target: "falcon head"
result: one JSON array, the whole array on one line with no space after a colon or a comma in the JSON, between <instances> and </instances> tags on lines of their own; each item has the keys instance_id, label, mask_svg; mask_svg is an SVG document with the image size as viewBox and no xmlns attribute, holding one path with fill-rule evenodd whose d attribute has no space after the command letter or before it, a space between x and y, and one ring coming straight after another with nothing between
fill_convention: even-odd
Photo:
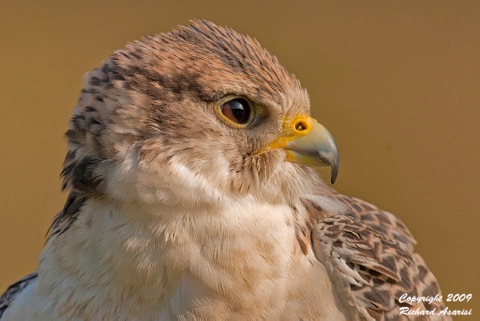
<instances>
[{"instance_id":1,"label":"falcon head","mask_svg":"<svg viewBox=\"0 0 480 321\"><path fill-rule=\"evenodd\" d=\"M81 194L105 196L120 200L157 204L195 206L201 203L214 203L227 197L250 196L270 201L298 196L315 174L307 168L329 164L332 168L331 181L336 179L338 164L337 150L333 138L325 128L309 115L309 97L295 76L285 70L274 57L254 39L203 20L196 20L191 25L179 27L170 32L144 38L128 45L115 53L99 67L86 75L84 88L74 112L68 132L69 148L63 171L64 187Z\"/></svg>"}]
</instances>

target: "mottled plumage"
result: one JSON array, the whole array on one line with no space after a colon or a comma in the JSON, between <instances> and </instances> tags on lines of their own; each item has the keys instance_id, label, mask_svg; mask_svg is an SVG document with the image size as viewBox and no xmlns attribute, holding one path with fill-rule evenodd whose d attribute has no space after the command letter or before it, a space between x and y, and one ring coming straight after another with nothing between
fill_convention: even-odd
<instances>
[{"instance_id":1,"label":"mottled plumage","mask_svg":"<svg viewBox=\"0 0 480 321\"><path fill-rule=\"evenodd\" d=\"M399 311L401 295L430 296L441 293L436 280L414 248L415 240L402 222L394 216L358 199L340 195L323 183L314 167L330 164L334 181L338 166L337 149L328 131L309 116L309 98L297 78L284 69L277 60L255 40L209 22L199 20L170 32L144 38L116 52L99 67L86 75L84 87L67 131L69 147L62 172L64 189L70 192L65 207L53 221L37 272L10 287L0 300L0 320L406 320ZM412 306L421 309L442 308L442 302ZM424 320L441 320L439 316Z\"/></svg>"}]
</instances>

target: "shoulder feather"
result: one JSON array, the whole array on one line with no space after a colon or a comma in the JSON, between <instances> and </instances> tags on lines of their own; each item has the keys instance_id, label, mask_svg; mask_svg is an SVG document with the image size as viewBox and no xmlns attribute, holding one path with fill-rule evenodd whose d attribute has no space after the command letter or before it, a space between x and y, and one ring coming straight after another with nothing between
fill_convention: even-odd
<instances>
[{"instance_id":1,"label":"shoulder feather","mask_svg":"<svg viewBox=\"0 0 480 321\"><path fill-rule=\"evenodd\" d=\"M400 307L407 307L412 309L431 310L435 308L439 311L443 306L442 302L425 302L408 304L399 299L404 294L410 296L433 297L440 292L437 281L420 256L414 249L416 242L406 226L395 216L359 199L345 196L331 192L323 197L329 197L344 204L344 209L342 213L327 211L310 199L304 201L312 225L312 247L317 258L325 267L341 299L353 311L352 318L359 320L408 320L407 315L400 315ZM443 318L437 316L420 316L419 320L451 320L447 317Z\"/></svg>"}]
</instances>

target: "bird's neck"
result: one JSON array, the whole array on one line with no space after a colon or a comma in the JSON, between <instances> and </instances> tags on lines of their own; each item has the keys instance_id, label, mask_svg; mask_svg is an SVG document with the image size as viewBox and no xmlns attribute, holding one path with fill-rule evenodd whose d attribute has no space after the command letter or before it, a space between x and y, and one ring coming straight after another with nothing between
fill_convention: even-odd
<instances>
[{"instance_id":1,"label":"bird's neck","mask_svg":"<svg viewBox=\"0 0 480 321\"><path fill-rule=\"evenodd\" d=\"M158 206L147 209L130 204L124 205L103 200L90 200L85 203L79 216L66 232L49 240L41 260L40 274L51 291L64 294L69 292L78 297L77 302L92 300L113 302L127 309L133 315L163 306L161 314L168 310L173 315L190 308L194 301L248 293L238 305L254 307L259 297L268 297L269 301L275 296L282 296L286 290L279 286L290 270L303 262L292 262L293 255L284 255L300 250L295 238L294 222L289 207L282 205L263 204L247 199L241 199L221 207L202 207L179 210ZM93 297L84 297L86 293L94 293ZM63 300L60 296L52 299Z\"/></svg>"}]
</instances>

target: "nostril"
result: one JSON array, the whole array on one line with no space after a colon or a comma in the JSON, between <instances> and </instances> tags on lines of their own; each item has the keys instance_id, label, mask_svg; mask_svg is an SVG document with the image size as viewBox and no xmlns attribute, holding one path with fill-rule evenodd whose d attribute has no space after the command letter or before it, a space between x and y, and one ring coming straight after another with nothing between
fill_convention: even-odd
<instances>
[{"instance_id":1,"label":"nostril","mask_svg":"<svg viewBox=\"0 0 480 321\"><path fill-rule=\"evenodd\" d=\"M300 121L295 124L295 129L300 132L306 130L308 126L305 122L301 121Z\"/></svg>"},{"instance_id":2,"label":"nostril","mask_svg":"<svg viewBox=\"0 0 480 321\"><path fill-rule=\"evenodd\" d=\"M308 116L304 115L298 115L298 116L289 122L288 121L289 127L289 132L295 136L302 136L306 135L311 131L312 127L312 118Z\"/></svg>"}]
</instances>

